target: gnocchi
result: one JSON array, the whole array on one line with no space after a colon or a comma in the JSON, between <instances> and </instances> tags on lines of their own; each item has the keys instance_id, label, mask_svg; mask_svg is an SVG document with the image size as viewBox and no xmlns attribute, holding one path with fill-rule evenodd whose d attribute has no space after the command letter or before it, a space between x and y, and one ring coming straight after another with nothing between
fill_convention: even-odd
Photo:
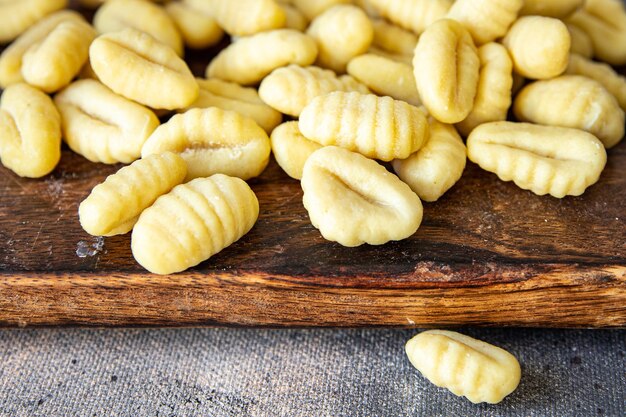
<instances>
[{"instance_id":1,"label":"gnocchi","mask_svg":"<svg viewBox=\"0 0 626 417\"><path fill-rule=\"evenodd\" d=\"M188 5L204 12L211 16L217 21L218 25L231 35L238 36L249 36L262 32L281 28L285 26L286 22L286 16L282 8L273 0L241 0L235 1L213 0L184 0Z\"/></svg>"},{"instance_id":2,"label":"gnocchi","mask_svg":"<svg viewBox=\"0 0 626 417\"><path fill-rule=\"evenodd\" d=\"M239 177L245 180L259 175L268 164L271 150L270 140L265 131L251 119L234 112L224 110L214 107L203 109L192 109L184 113L173 116L168 122L158 127L147 140L142 149L142 157L167 151L178 153L184 158L188 166L187 180L202 177L208 177L216 173Z\"/></svg>"},{"instance_id":3,"label":"gnocchi","mask_svg":"<svg viewBox=\"0 0 626 417\"><path fill-rule=\"evenodd\" d=\"M419 106L421 103L415 82L415 78L413 74L413 68L409 65L391 60L374 54L365 54L354 58L348 64L347 68L348 74L364 84L379 95L385 96L389 96L395 99L405 101L410 104Z\"/></svg>"},{"instance_id":4,"label":"gnocchi","mask_svg":"<svg viewBox=\"0 0 626 417\"><path fill-rule=\"evenodd\" d=\"M419 94L422 102L432 116L442 122L449 123L457 123L466 118L472 110L478 84L480 63L477 50L469 33L460 23L450 19L441 19L430 26L421 36L416 47L413 61L414 73Z\"/></svg>"},{"instance_id":5,"label":"gnocchi","mask_svg":"<svg viewBox=\"0 0 626 417\"><path fill-rule=\"evenodd\" d=\"M311 154L323 146L304 137L299 130L297 121L291 121L282 124L273 131L270 138L271 142L272 152L278 164L290 177L300 180L302 177L302 172L306 161Z\"/></svg>"},{"instance_id":6,"label":"gnocchi","mask_svg":"<svg viewBox=\"0 0 626 417\"><path fill-rule=\"evenodd\" d=\"M428 128L426 118L421 110L402 101L398 101L388 97L380 97L370 94L335 92L314 98L302 111L299 121L299 129L305 137L326 146L335 145L360 153L368 157L388 161L397 158L405 158L422 147L428 138Z\"/></svg>"},{"instance_id":7,"label":"gnocchi","mask_svg":"<svg viewBox=\"0 0 626 417\"><path fill-rule=\"evenodd\" d=\"M312 64L316 59L318 51L315 41L309 36L291 29L281 29L261 33L241 39L221 51L209 64L206 71L206 78L218 78L228 81L232 81L244 85L256 84L275 69L291 64L306 66Z\"/></svg>"},{"instance_id":8,"label":"gnocchi","mask_svg":"<svg viewBox=\"0 0 626 417\"><path fill-rule=\"evenodd\" d=\"M571 75L565 75L550 80L538 81L527 86L517 95L514 105L514 112L517 119L521 121L556 126L575 128L591 133L603 142L606 148L614 147L624 137L624 126L625 120L624 113L615 98L598 82L583 76Z\"/></svg>"},{"instance_id":9,"label":"gnocchi","mask_svg":"<svg viewBox=\"0 0 626 417\"><path fill-rule=\"evenodd\" d=\"M465 138L475 127L487 122L505 120L512 100L513 77L512 72L513 65L506 48L497 43L488 43L478 48L478 54L481 66L479 76L477 91L472 110L467 117L455 126Z\"/></svg>"},{"instance_id":10,"label":"gnocchi","mask_svg":"<svg viewBox=\"0 0 626 417\"><path fill-rule=\"evenodd\" d=\"M306 161L302 176L301 185L304 192L303 201L313 225L318 228L325 239L337 242L344 246L352 247L367 243L373 245L380 245L392 240L403 240L415 233L421 223L423 210L419 197L403 182L376 162L356 153L338 147L330 146L316 151Z\"/></svg>"},{"instance_id":11,"label":"gnocchi","mask_svg":"<svg viewBox=\"0 0 626 417\"><path fill-rule=\"evenodd\" d=\"M290 65L275 70L262 81L259 88L259 95L263 101L275 109L285 114L298 117L306 105L316 97L336 91L355 91L363 93L369 93L369 88L357 81L353 77L345 75L339 77L332 71L313 66L303 67L296 65Z\"/></svg>"},{"instance_id":12,"label":"gnocchi","mask_svg":"<svg viewBox=\"0 0 626 417\"><path fill-rule=\"evenodd\" d=\"M22 0L18 1L10 0L0 0L0 44L10 42L19 36L30 27L38 21L48 15L60 9L64 8L67 4L67 0Z\"/></svg>"},{"instance_id":13,"label":"gnocchi","mask_svg":"<svg viewBox=\"0 0 626 417\"><path fill-rule=\"evenodd\" d=\"M148 34L158 41L171 47L179 56L183 56L183 40L174 22L166 11L160 6L155 4L148 0L108 0L97 11L94 17L93 22L96 29L100 34L120 31L126 28L132 28Z\"/></svg>"},{"instance_id":14,"label":"gnocchi","mask_svg":"<svg viewBox=\"0 0 626 417\"><path fill-rule=\"evenodd\" d=\"M175 24L179 31L185 45L190 48L199 49L206 48L215 45L223 38L224 32L212 16L202 11L183 1L166 3L165 9Z\"/></svg>"},{"instance_id":15,"label":"gnocchi","mask_svg":"<svg viewBox=\"0 0 626 417\"><path fill-rule=\"evenodd\" d=\"M116 94L99 82L91 79L78 80L56 95L54 100L62 116L63 137L70 148L75 152L94 162L101 162L109 164L120 163L129 163L139 158L143 144L152 133L159 125L159 121L152 111L141 105Z\"/></svg>"},{"instance_id":16,"label":"gnocchi","mask_svg":"<svg viewBox=\"0 0 626 417\"><path fill-rule=\"evenodd\" d=\"M452 6L447 14L447 18L453 19L463 24L468 30L477 45L481 45L495 40L505 35L511 25L517 18L518 13L524 3L524 0L457 0Z\"/></svg>"},{"instance_id":17,"label":"gnocchi","mask_svg":"<svg viewBox=\"0 0 626 417\"><path fill-rule=\"evenodd\" d=\"M381 15L404 29L410 30L419 35L423 32L433 23L442 18L446 15L453 4L455 0L396 0L392 1L384 0L369 0L373 8L378 11Z\"/></svg>"},{"instance_id":18,"label":"gnocchi","mask_svg":"<svg viewBox=\"0 0 626 417\"><path fill-rule=\"evenodd\" d=\"M47 95L35 88L23 83L18 83L10 86L5 89L0 101L0 160L3 165L22 177L38 178L46 175L54 169L60 160L61 152L61 123L59 114L53 102Z\"/></svg>"},{"instance_id":19,"label":"gnocchi","mask_svg":"<svg viewBox=\"0 0 626 417\"><path fill-rule=\"evenodd\" d=\"M568 195L579 196L591 185L597 182L606 163L606 152L602 142L590 133L579 130L568 128L508 122L490 122L482 125L473 130L467 140L468 158L485 170L496 173L502 181L512 181L518 186L539 195L549 194L558 199Z\"/></svg>"},{"instance_id":20,"label":"gnocchi","mask_svg":"<svg viewBox=\"0 0 626 417\"><path fill-rule=\"evenodd\" d=\"M255 89L243 87L237 84L224 81L217 79L196 79L200 88L200 93L198 99L189 108L195 108L218 107L222 109L234 111L252 119L268 133L272 131L282 121L282 115L278 112L263 102Z\"/></svg>"},{"instance_id":21,"label":"gnocchi","mask_svg":"<svg viewBox=\"0 0 626 417\"><path fill-rule=\"evenodd\" d=\"M544 0L524 0L523 8L520 11L520 15L537 15L556 18L565 18L573 13L582 6L586 0L552 0L548 1Z\"/></svg>"},{"instance_id":22,"label":"gnocchi","mask_svg":"<svg viewBox=\"0 0 626 417\"><path fill-rule=\"evenodd\" d=\"M418 38L415 34L411 32L389 23L384 20L385 19L372 19L372 23L374 34L372 45L382 49L392 54L403 55L408 55L412 56L415 48L417 44Z\"/></svg>"},{"instance_id":23,"label":"gnocchi","mask_svg":"<svg viewBox=\"0 0 626 417\"><path fill-rule=\"evenodd\" d=\"M176 186L172 191L158 198L152 206L142 212L132 232L131 247L133 255L137 262L149 271L158 274L169 274L182 271L206 260L238 240L252 229L258 217L259 205L255 194L243 180L220 174L216 174L208 178L198 178L188 183Z\"/></svg>"},{"instance_id":24,"label":"gnocchi","mask_svg":"<svg viewBox=\"0 0 626 417\"><path fill-rule=\"evenodd\" d=\"M521 368L516 358L508 352L498 347L455 332L442 330L428 330L417 335L408 341L405 348L408 357L413 366L419 370L428 380L437 386L446 388L458 396L464 396L473 403L485 402L495 404L500 402L518 387L521 377Z\"/></svg>"},{"instance_id":25,"label":"gnocchi","mask_svg":"<svg viewBox=\"0 0 626 417\"><path fill-rule=\"evenodd\" d=\"M304 15L309 21L311 21L323 13L327 10L337 5L346 4L352 3L350 0L317 0L313 1L309 0L290 0Z\"/></svg>"},{"instance_id":26,"label":"gnocchi","mask_svg":"<svg viewBox=\"0 0 626 417\"><path fill-rule=\"evenodd\" d=\"M170 47L159 42L149 35L132 28L128 28L118 32L114 32L99 36L92 44L90 48L90 62L93 69L99 79L116 93L150 107L157 109L174 109L187 107L197 99L199 92L199 86L187 65Z\"/></svg>"},{"instance_id":27,"label":"gnocchi","mask_svg":"<svg viewBox=\"0 0 626 417\"><path fill-rule=\"evenodd\" d=\"M565 73L585 76L601 83L618 101L622 109L626 112L626 77L620 75L612 68L607 64L596 62L575 54L571 54L568 67Z\"/></svg>"},{"instance_id":28,"label":"gnocchi","mask_svg":"<svg viewBox=\"0 0 626 417\"><path fill-rule=\"evenodd\" d=\"M432 202L437 200L457 182L461 177L466 164L466 149L461 138L453 126L441 123L431 117L429 121L429 139L422 148L405 159L397 159L393 161L393 169L402 181L408 184L413 191L424 201Z\"/></svg>"},{"instance_id":29,"label":"gnocchi","mask_svg":"<svg viewBox=\"0 0 626 417\"><path fill-rule=\"evenodd\" d=\"M558 76L564 72L567 67L571 43L571 39L568 29L562 21L553 18L538 16L524 16L517 20L504 38L502 42L509 52L513 60L515 71L522 76L533 79L546 79Z\"/></svg>"},{"instance_id":30,"label":"gnocchi","mask_svg":"<svg viewBox=\"0 0 626 417\"><path fill-rule=\"evenodd\" d=\"M371 45L374 35L373 26L368 16L358 7L351 5L339 5L327 10L312 21L307 32L317 43L318 50L317 65L331 69L338 73L345 73L347 63L356 56L365 53Z\"/></svg>"},{"instance_id":31,"label":"gnocchi","mask_svg":"<svg viewBox=\"0 0 626 417\"><path fill-rule=\"evenodd\" d=\"M151 206L158 197L169 192L174 187L182 182L186 175L186 162L179 156L170 152L157 155L138 160L107 177L105 181L94 188L86 199L81 202L78 212L81 225L84 230L93 236L110 236L127 233L132 229L142 211Z\"/></svg>"},{"instance_id":32,"label":"gnocchi","mask_svg":"<svg viewBox=\"0 0 626 417\"><path fill-rule=\"evenodd\" d=\"M593 57L594 53L593 44L589 35L582 29L575 25L570 23L566 23L567 28L570 35L571 40L570 53L573 54L575 53L590 59Z\"/></svg>"}]
</instances>

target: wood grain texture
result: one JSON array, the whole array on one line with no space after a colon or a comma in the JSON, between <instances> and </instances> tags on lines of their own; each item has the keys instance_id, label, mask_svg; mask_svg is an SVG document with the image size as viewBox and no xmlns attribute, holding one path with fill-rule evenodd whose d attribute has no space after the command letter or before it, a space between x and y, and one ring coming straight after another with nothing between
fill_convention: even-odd
<instances>
[{"instance_id":1,"label":"wood grain texture","mask_svg":"<svg viewBox=\"0 0 626 417\"><path fill-rule=\"evenodd\" d=\"M197 326L212 325L259 326L396 326L501 325L555 327L626 327L626 174L626 143L609 150L609 162L599 181L582 196L562 199L536 196L479 169L470 162L460 182L437 203L425 203L424 222L416 234L409 239L376 247L347 248L324 240L308 220L299 183L287 177L273 161L260 178L248 181L260 200L260 220L248 235L211 259L186 272L169 276L150 275L135 262L130 251L130 235L99 239L86 234L78 223L77 207L95 185L120 167L92 163L64 148L60 165L51 175L39 180L22 179L0 166L0 326L82 325L93 326ZM201 74L214 50L190 54L194 73Z\"/></svg>"}]
</instances>

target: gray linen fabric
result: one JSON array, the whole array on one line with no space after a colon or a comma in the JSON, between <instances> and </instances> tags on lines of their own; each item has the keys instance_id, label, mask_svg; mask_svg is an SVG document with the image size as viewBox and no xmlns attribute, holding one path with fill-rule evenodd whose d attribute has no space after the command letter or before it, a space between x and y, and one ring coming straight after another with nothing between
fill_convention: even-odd
<instances>
[{"instance_id":1,"label":"gray linen fabric","mask_svg":"<svg viewBox=\"0 0 626 417\"><path fill-rule=\"evenodd\" d=\"M429 383L409 364L404 352L404 343L417 331L381 329L293 329L289 330L229 329L30 329L0 330L0 416L345 416L626 416L626 330L471 329L459 331L505 348L517 356L522 366L523 374L519 389L498 405L475 405Z\"/></svg>"}]
</instances>

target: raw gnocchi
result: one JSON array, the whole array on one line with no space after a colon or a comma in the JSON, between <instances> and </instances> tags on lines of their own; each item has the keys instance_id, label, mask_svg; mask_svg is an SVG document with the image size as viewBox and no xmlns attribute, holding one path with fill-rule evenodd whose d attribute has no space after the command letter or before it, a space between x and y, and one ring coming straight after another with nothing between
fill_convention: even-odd
<instances>
[{"instance_id":1,"label":"raw gnocchi","mask_svg":"<svg viewBox=\"0 0 626 417\"><path fill-rule=\"evenodd\" d=\"M376 162L356 153L330 145L315 152L306 161L302 176L301 185L304 192L303 201L313 225L318 228L325 239L337 242L344 246L352 247L367 243L373 245L380 245L392 240L403 240L415 233L421 223L423 210L420 199L407 185Z\"/></svg>"},{"instance_id":2,"label":"raw gnocchi","mask_svg":"<svg viewBox=\"0 0 626 417\"><path fill-rule=\"evenodd\" d=\"M213 17L224 30L231 35L238 36L246 36L253 35L260 32L281 28L285 26L286 18L284 11L274 0L239 0L235 1L213 0L185 0L186 3L192 7L202 11Z\"/></svg>"},{"instance_id":3,"label":"raw gnocchi","mask_svg":"<svg viewBox=\"0 0 626 417\"><path fill-rule=\"evenodd\" d=\"M453 19L463 24L469 31L477 45L481 45L495 40L505 35L511 25L517 18L518 13L523 5L524 0L456 0L447 14L447 18Z\"/></svg>"},{"instance_id":4,"label":"raw gnocchi","mask_svg":"<svg viewBox=\"0 0 626 417\"><path fill-rule=\"evenodd\" d=\"M417 44L418 38L415 34L400 27L389 23L382 19L372 19L372 24L374 32L373 45L393 54L404 55L408 55L412 56L415 48Z\"/></svg>"},{"instance_id":5,"label":"raw gnocchi","mask_svg":"<svg viewBox=\"0 0 626 417\"><path fill-rule=\"evenodd\" d=\"M22 177L38 178L46 175L54 169L60 160L61 130L61 123L59 114L53 102L47 95L35 88L26 84L18 83L5 88L0 101L0 160L3 165Z\"/></svg>"},{"instance_id":6,"label":"raw gnocchi","mask_svg":"<svg viewBox=\"0 0 626 417\"><path fill-rule=\"evenodd\" d=\"M437 386L446 388L458 396L464 396L472 402L477 403L485 402L493 404L500 402L518 387L521 377L521 368L516 358L508 352L498 347L455 332L442 330L428 330L417 335L408 341L405 348L408 357L413 366L419 370L428 380Z\"/></svg>"},{"instance_id":7,"label":"raw gnocchi","mask_svg":"<svg viewBox=\"0 0 626 417\"><path fill-rule=\"evenodd\" d=\"M622 109L626 112L626 77L619 74L607 64L596 62L575 54L571 54L566 74L582 75L595 80L602 84L618 101Z\"/></svg>"},{"instance_id":8,"label":"raw gnocchi","mask_svg":"<svg viewBox=\"0 0 626 417\"><path fill-rule=\"evenodd\" d=\"M404 29L410 30L419 35L423 32L433 23L442 18L446 15L453 4L455 0L396 0L392 1L384 0L369 0L372 7L378 11L381 15Z\"/></svg>"},{"instance_id":9,"label":"raw gnocchi","mask_svg":"<svg viewBox=\"0 0 626 417\"><path fill-rule=\"evenodd\" d=\"M428 128L426 118L421 110L402 101L398 101L388 97L380 97L370 94L334 92L316 98L304 108L300 116L299 125L300 130L305 137L326 146L335 145L360 153L368 157L388 161L397 158L405 158L422 147L428 138Z\"/></svg>"},{"instance_id":10,"label":"raw gnocchi","mask_svg":"<svg viewBox=\"0 0 626 417\"><path fill-rule=\"evenodd\" d=\"M118 94L147 106L157 109L174 109L187 107L197 99L199 92L199 87L187 64L168 46L159 42L150 35L131 28L103 35L95 39L90 48L90 63L95 73L102 82Z\"/></svg>"},{"instance_id":11,"label":"raw gnocchi","mask_svg":"<svg viewBox=\"0 0 626 417\"><path fill-rule=\"evenodd\" d=\"M99 82L91 79L78 80L56 95L54 100L62 116L63 136L69 147L75 152L94 162L111 163L129 163L139 158L143 144L152 133L159 125L159 121L152 111L141 105L116 94Z\"/></svg>"},{"instance_id":12,"label":"raw gnocchi","mask_svg":"<svg viewBox=\"0 0 626 417\"><path fill-rule=\"evenodd\" d=\"M561 198L567 195L579 196L591 185L597 182L606 163L606 151L601 141L591 134L580 130L568 128L508 122L493 122L484 124L473 130L467 140L468 158L485 170L496 173L502 181L512 181L521 188L529 190L539 195L549 194L557 198Z\"/></svg>"},{"instance_id":13,"label":"raw gnocchi","mask_svg":"<svg viewBox=\"0 0 626 417\"><path fill-rule=\"evenodd\" d=\"M11 41L19 36L36 22L48 15L60 9L64 8L67 4L67 0L0 0L0 44L6 43Z\"/></svg>"},{"instance_id":14,"label":"raw gnocchi","mask_svg":"<svg viewBox=\"0 0 626 417\"><path fill-rule=\"evenodd\" d=\"M272 152L278 164L290 177L300 180L302 176L304 165L309 156L323 146L304 137L299 130L297 121L291 121L282 124L273 131L270 138L271 142Z\"/></svg>"},{"instance_id":15,"label":"raw gnocchi","mask_svg":"<svg viewBox=\"0 0 626 417\"><path fill-rule=\"evenodd\" d=\"M220 174L216 174L208 178L198 178L188 183L176 186L171 192L158 198L152 206L143 211L133 229L131 241L132 252L137 262L152 273L161 274L169 274L182 271L206 260L238 240L252 229L258 217L259 205L255 194L243 180Z\"/></svg>"},{"instance_id":16,"label":"raw gnocchi","mask_svg":"<svg viewBox=\"0 0 626 417\"><path fill-rule=\"evenodd\" d=\"M181 184L186 175L186 162L179 156L170 152L152 156L138 160L107 177L105 181L94 188L86 199L81 202L78 212L81 225L85 231L92 235L99 236L110 236L127 233L132 229L142 211L151 206L158 197L168 192L177 185Z\"/></svg>"},{"instance_id":17,"label":"raw gnocchi","mask_svg":"<svg viewBox=\"0 0 626 417\"><path fill-rule=\"evenodd\" d=\"M564 18L572 14L584 4L586 0L552 0L548 1L544 0L524 0L523 8L520 11L520 15L537 15L558 18Z\"/></svg>"},{"instance_id":18,"label":"raw gnocchi","mask_svg":"<svg viewBox=\"0 0 626 417\"><path fill-rule=\"evenodd\" d=\"M183 1L166 3L165 9L178 28L184 44L190 48L199 49L206 48L215 45L223 38L224 32L211 15L204 12Z\"/></svg>"},{"instance_id":19,"label":"raw gnocchi","mask_svg":"<svg viewBox=\"0 0 626 417\"><path fill-rule=\"evenodd\" d=\"M173 116L168 122L158 127L148 139L142 149L142 157L167 151L178 153L184 158L188 166L187 180L202 177L208 177L216 173L221 173L246 179L257 176L264 170L268 163L271 150L270 140L265 131L251 119L234 112L224 110L214 107L203 109L192 109L184 113Z\"/></svg>"}]
</instances>

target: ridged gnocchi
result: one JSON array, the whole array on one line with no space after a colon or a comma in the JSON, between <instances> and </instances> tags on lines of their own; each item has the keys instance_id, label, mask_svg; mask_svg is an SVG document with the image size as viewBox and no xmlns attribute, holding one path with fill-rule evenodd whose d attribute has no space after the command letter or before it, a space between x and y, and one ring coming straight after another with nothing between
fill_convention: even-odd
<instances>
[{"instance_id":1,"label":"ridged gnocchi","mask_svg":"<svg viewBox=\"0 0 626 417\"><path fill-rule=\"evenodd\" d=\"M305 16L298 8L291 4L287 2L279 1L279 5L285 14L285 28L293 29L304 32L308 26L309 22Z\"/></svg>"},{"instance_id":2,"label":"ridged gnocchi","mask_svg":"<svg viewBox=\"0 0 626 417\"><path fill-rule=\"evenodd\" d=\"M206 72L206 78L218 78L228 81L232 81L244 85L256 84L275 69L291 64L306 66L312 64L316 59L318 51L315 41L309 36L291 29L281 29L261 33L240 39L223 50L214 58L208 66Z\"/></svg>"},{"instance_id":3,"label":"ridged gnocchi","mask_svg":"<svg viewBox=\"0 0 626 417\"><path fill-rule=\"evenodd\" d=\"M298 117L306 105L316 97L336 91L355 91L363 93L369 93L369 89L349 75L338 76L332 71L313 66L303 67L296 65L290 65L275 70L262 81L259 88L259 94L262 100L275 109L285 114Z\"/></svg>"},{"instance_id":4,"label":"ridged gnocchi","mask_svg":"<svg viewBox=\"0 0 626 417\"><path fill-rule=\"evenodd\" d=\"M253 35L260 32L267 31L284 27L286 22L286 17L282 8L273 0L240 0L236 1L212 0L185 0L186 3L199 10L205 11L208 15L212 16L225 31L231 35L238 36L246 36Z\"/></svg>"},{"instance_id":5,"label":"ridged gnocchi","mask_svg":"<svg viewBox=\"0 0 626 417\"><path fill-rule=\"evenodd\" d=\"M5 88L12 84L24 81L22 74L23 57L30 49L35 48L61 23L69 21L86 23L81 15L73 11L64 10L52 14L44 18L32 26L27 30L4 50L0 56L0 87Z\"/></svg>"},{"instance_id":6,"label":"ridged gnocchi","mask_svg":"<svg viewBox=\"0 0 626 417\"><path fill-rule=\"evenodd\" d=\"M156 109L174 109L187 107L198 98L199 87L187 64L168 46L159 42L150 35L131 28L103 35L95 39L90 48L90 63L95 73L102 82L118 94L140 103Z\"/></svg>"},{"instance_id":7,"label":"ridged gnocchi","mask_svg":"<svg viewBox=\"0 0 626 417\"><path fill-rule=\"evenodd\" d=\"M606 148L610 148L616 145L624 136L624 113L615 98L598 82L583 76L571 75L565 75L553 79L535 82L522 89L515 99L514 112L517 119L521 121L554 126L568 127L587 131L602 141Z\"/></svg>"},{"instance_id":8,"label":"ridged gnocchi","mask_svg":"<svg viewBox=\"0 0 626 417\"><path fill-rule=\"evenodd\" d=\"M457 123L466 118L472 109L478 84L480 63L476 47L468 31L459 23L450 19L442 19L429 26L427 30L421 35L416 48L413 63L414 73L419 94L422 102L430 114L440 121L447 123Z\"/></svg>"},{"instance_id":9,"label":"ridged gnocchi","mask_svg":"<svg viewBox=\"0 0 626 417\"><path fill-rule=\"evenodd\" d=\"M465 138L475 127L487 122L505 120L512 100L512 93L513 81L512 70L513 66L512 61L506 49L498 43L488 43L478 48L478 54L480 61L479 77L477 91L472 110L464 120L456 124L457 129Z\"/></svg>"},{"instance_id":10,"label":"ridged gnocchi","mask_svg":"<svg viewBox=\"0 0 626 417\"><path fill-rule=\"evenodd\" d=\"M429 121L429 139L422 148L405 159L397 159L393 161L393 169L402 181L408 184L413 191L424 201L432 202L437 200L460 179L466 165L466 148L454 126L441 123L431 117Z\"/></svg>"},{"instance_id":11,"label":"ridged gnocchi","mask_svg":"<svg viewBox=\"0 0 626 417\"><path fill-rule=\"evenodd\" d=\"M309 0L288 0L293 4L300 10L309 21L311 21L323 13L327 10L337 5L344 4L348 4L352 2L349 0L317 0L313 1Z\"/></svg>"},{"instance_id":12,"label":"ridged gnocchi","mask_svg":"<svg viewBox=\"0 0 626 417\"><path fill-rule=\"evenodd\" d=\"M463 24L468 30L477 45L481 45L495 40L505 35L511 25L517 18L518 13L525 0L456 0L450 9L446 17L457 21Z\"/></svg>"},{"instance_id":13,"label":"ridged gnocchi","mask_svg":"<svg viewBox=\"0 0 626 417\"><path fill-rule=\"evenodd\" d=\"M26 50L22 58L22 66L21 70L24 80L31 85L35 86L48 93L54 92L68 85L77 74L88 59L89 47L96 34L92 27L86 22L71 19L60 23L43 39Z\"/></svg>"},{"instance_id":14,"label":"ridged gnocchi","mask_svg":"<svg viewBox=\"0 0 626 417\"><path fill-rule=\"evenodd\" d=\"M347 68L347 73L364 84L374 92L383 96L389 96L395 99L405 101L410 104L417 106L421 104L416 84L412 66L404 63L395 61L373 54L365 54L356 57L349 62Z\"/></svg>"},{"instance_id":15,"label":"ridged gnocchi","mask_svg":"<svg viewBox=\"0 0 626 417\"><path fill-rule=\"evenodd\" d=\"M301 185L304 192L303 201L313 225L318 228L325 239L337 242L344 246L352 247L367 243L373 245L380 245L392 240L401 240L413 235L421 224L423 209L420 199L408 186L378 163L359 154L330 145L315 152L306 161L302 176Z\"/></svg>"},{"instance_id":16,"label":"ridged gnocchi","mask_svg":"<svg viewBox=\"0 0 626 417\"><path fill-rule=\"evenodd\" d=\"M59 114L52 100L47 95L35 88L26 84L18 83L5 88L0 101L0 160L3 165L22 177L37 178L44 176L53 171L60 159L61 153L61 122Z\"/></svg>"},{"instance_id":17,"label":"ridged gnocchi","mask_svg":"<svg viewBox=\"0 0 626 417\"><path fill-rule=\"evenodd\" d=\"M158 41L171 47L179 56L183 56L183 40L174 22L163 8L147 0L107 0L97 11L93 20L94 26L100 34L120 31L126 28L132 28L150 35Z\"/></svg>"},{"instance_id":18,"label":"ridged gnocchi","mask_svg":"<svg viewBox=\"0 0 626 417\"><path fill-rule=\"evenodd\" d=\"M256 222L259 212L259 205L255 194L243 180L220 174L216 174L208 178L198 178L188 183L176 186L171 192L158 198L152 206L143 211L133 229L131 240L132 253L137 262L149 271L158 274L169 274L182 271L206 260L238 240L251 230Z\"/></svg>"},{"instance_id":19,"label":"ridged gnocchi","mask_svg":"<svg viewBox=\"0 0 626 417\"><path fill-rule=\"evenodd\" d=\"M408 55L412 56L415 48L417 44L418 38L415 34L398 26L389 23L383 19L377 18L379 19L372 19L372 23L374 34L372 45L382 49L393 54L404 55Z\"/></svg>"},{"instance_id":20,"label":"ridged gnocchi","mask_svg":"<svg viewBox=\"0 0 626 417\"><path fill-rule=\"evenodd\" d=\"M558 76L564 72L567 67L571 43L571 39L568 29L562 21L553 18L538 16L525 16L518 19L512 26L502 42L509 52L513 60L515 72L525 77L533 79L546 79Z\"/></svg>"},{"instance_id":21,"label":"ridged gnocchi","mask_svg":"<svg viewBox=\"0 0 626 417\"><path fill-rule=\"evenodd\" d=\"M473 130L467 140L468 158L485 170L496 173L502 181L512 181L518 186L539 195L549 194L558 199L568 195L579 196L591 185L597 182L606 163L607 156L603 143L590 133L576 129L509 122L493 122L484 124Z\"/></svg>"},{"instance_id":22,"label":"ridged gnocchi","mask_svg":"<svg viewBox=\"0 0 626 417\"><path fill-rule=\"evenodd\" d=\"M265 131L251 119L234 112L224 110L214 107L203 109L192 109L184 113L173 116L168 122L158 127L148 139L142 149L142 157L167 151L178 153L186 160L188 168L187 180L202 177L208 177L216 173L221 173L246 179L257 176L264 170L268 163L271 150L270 140Z\"/></svg>"},{"instance_id":23,"label":"ridged gnocchi","mask_svg":"<svg viewBox=\"0 0 626 417\"><path fill-rule=\"evenodd\" d=\"M594 56L612 65L620 66L626 64L626 7L621 0L586 0L582 8L577 11L566 20L583 29L590 37L593 44Z\"/></svg>"},{"instance_id":24,"label":"ridged gnocchi","mask_svg":"<svg viewBox=\"0 0 626 417\"><path fill-rule=\"evenodd\" d=\"M358 7L351 5L339 5L327 10L312 21L307 31L308 35L315 39L318 47L317 65L322 67L331 69L338 73L345 73L347 63L353 58L366 52L372 43L374 32L372 24L368 16Z\"/></svg>"},{"instance_id":25,"label":"ridged gnocchi","mask_svg":"<svg viewBox=\"0 0 626 417\"><path fill-rule=\"evenodd\" d=\"M67 4L67 0L2 0L0 3L0 44L4 44L13 40L19 36L36 22L57 10L64 8Z\"/></svg>"},{"instance_id":26,"label":"ridged gnocchi","mask_svg":"<svg viewBox=\"0 0 626 417\"><path fill-rule=\"evenodd\" d=\"M388 161L398 158L405 158L422 147L428 138L428 126L423 111L402 101L393 100L389 97L380 97L370 94L362 94L354 92L334 92L316 98L304 108L300 116L299 129L305 137L326 146L334 145L358 152L368 157Z\"/></svg>"},{"instance_id":27,"label":"ridged gnocchi","mask_svg":"<svg viewBox=\"0 0 626 417\"><path fill-rule=\"evenodd\" d=\"M169 192L175 186L181 184L186 175L186 162L179 156L170 152L162 153L138 160L107 177L104 182L94 187L89 196L79 204L79 218L82 228L88 233L95 236L110 236L127 233L132 229L141 213L147 208L151 206L158 197Z\"/></svg>"},{"instance_id":28,"label":"ridged gnocchi","mask_svg":"<svg viewBox=\"0 0 626 417\"><path fill-rule=\"evenodd\" d=\"M584 4L586 0L552 0L548 1L544 0L524 0L524 3L519 15L537 15L558 18L564 18L572 14Z\"/></svg>"},{"instance_id":29,"label":"ridged gnocchi","mask_svg":"<svg viewBox=\"0 0 626 417\"><path fill-rule=\"evenodd\" d=\"M302 176L302 172L306 161L311 154L323 146L304 137L299 130L297 121L291 121L282 124L273 130L270 138L271 142L272 152L277 163L290 177L300 180Z\"/></svg>"},{"instance_id":30,"label":"ridged gnocchi","mask_svg":"<svg viewBox=\"0 0 626 417\"><path fill-rule=\"evenodd\" d=\"M120 163L129 163L139 158L145 141L159 125L159 120L152 111L141 105L116 94L107 87L94 79L78 80L56 95L54 100L62 117L63 136L70 149L93 162L100 162L109 164Z\"/></svg>"},{"instance_id":31,"label":"ridged gnocchi","mask_svg":"<svg viewBox=\"0 0 626 417\"><path fill-rule=\"evenodd\" d=\"M428 380L437 386L446 388L458 396L464 396L473 403L485 402L495 404L500 402L518 387L521 377L521 368L516 358L508 352L498 347L455 332L442 330L428 330L417 335L408 341L405 348L408 357L413 366L419 370Z\"/></svg>"},{"instance_id":32,"label":"ridged gnocchi","mask_svg":"<svg viewBox=\"0 0 626 417\"><path fill-rule=\"evenodd\" d=\"M193 5L183 1L177 1L168 3L164 6L166 11L174 22L179 31L185 45L190 48L197 49L207 48L216 44L223 38L224 32L211 15L194 7Z\"/></svg>"},{"instance_id":33,"label":"ridged gnocchi","mask_svg":"<svg viewBox=\"0 0 626 417\"><path fill-rule=\"evenodd\" d=\"M252 119L267 132L270 133L282 120L282 115L277 111L263 102L254 88L246 88L234 83L227 82L217 79L196 79L200 88L200 93L198 99L189 108L196 108L217 107L226 110L234 111Z\"/></svg>"},{"instance_id":34,"label":"ridged gnocchi","mask_svg":"<svg viewBox=\"0 0 626 417\"><path fill-rule=\"evenodd\" d=\"M384 17L390 21L405 29L410 30L419 35L423 32L433 23L442 18L446 15L453 4L455 0L395 0L391 1L385 0L370 0L371 5Z\"/></svg>"},{"instance_id":35,"label":"ridged gnocchi","mask_svg":"<svg viewBox=\"0 0 626 417\"><path fill-rule=\"evenodd\" d=\"M582 75L595 80L602 84L618 101L622 109L626 112L626 77L619 74L611 67L604 63L596 62L575 54L571 54L566 74Z\"/></svg>"}]
</instances>

